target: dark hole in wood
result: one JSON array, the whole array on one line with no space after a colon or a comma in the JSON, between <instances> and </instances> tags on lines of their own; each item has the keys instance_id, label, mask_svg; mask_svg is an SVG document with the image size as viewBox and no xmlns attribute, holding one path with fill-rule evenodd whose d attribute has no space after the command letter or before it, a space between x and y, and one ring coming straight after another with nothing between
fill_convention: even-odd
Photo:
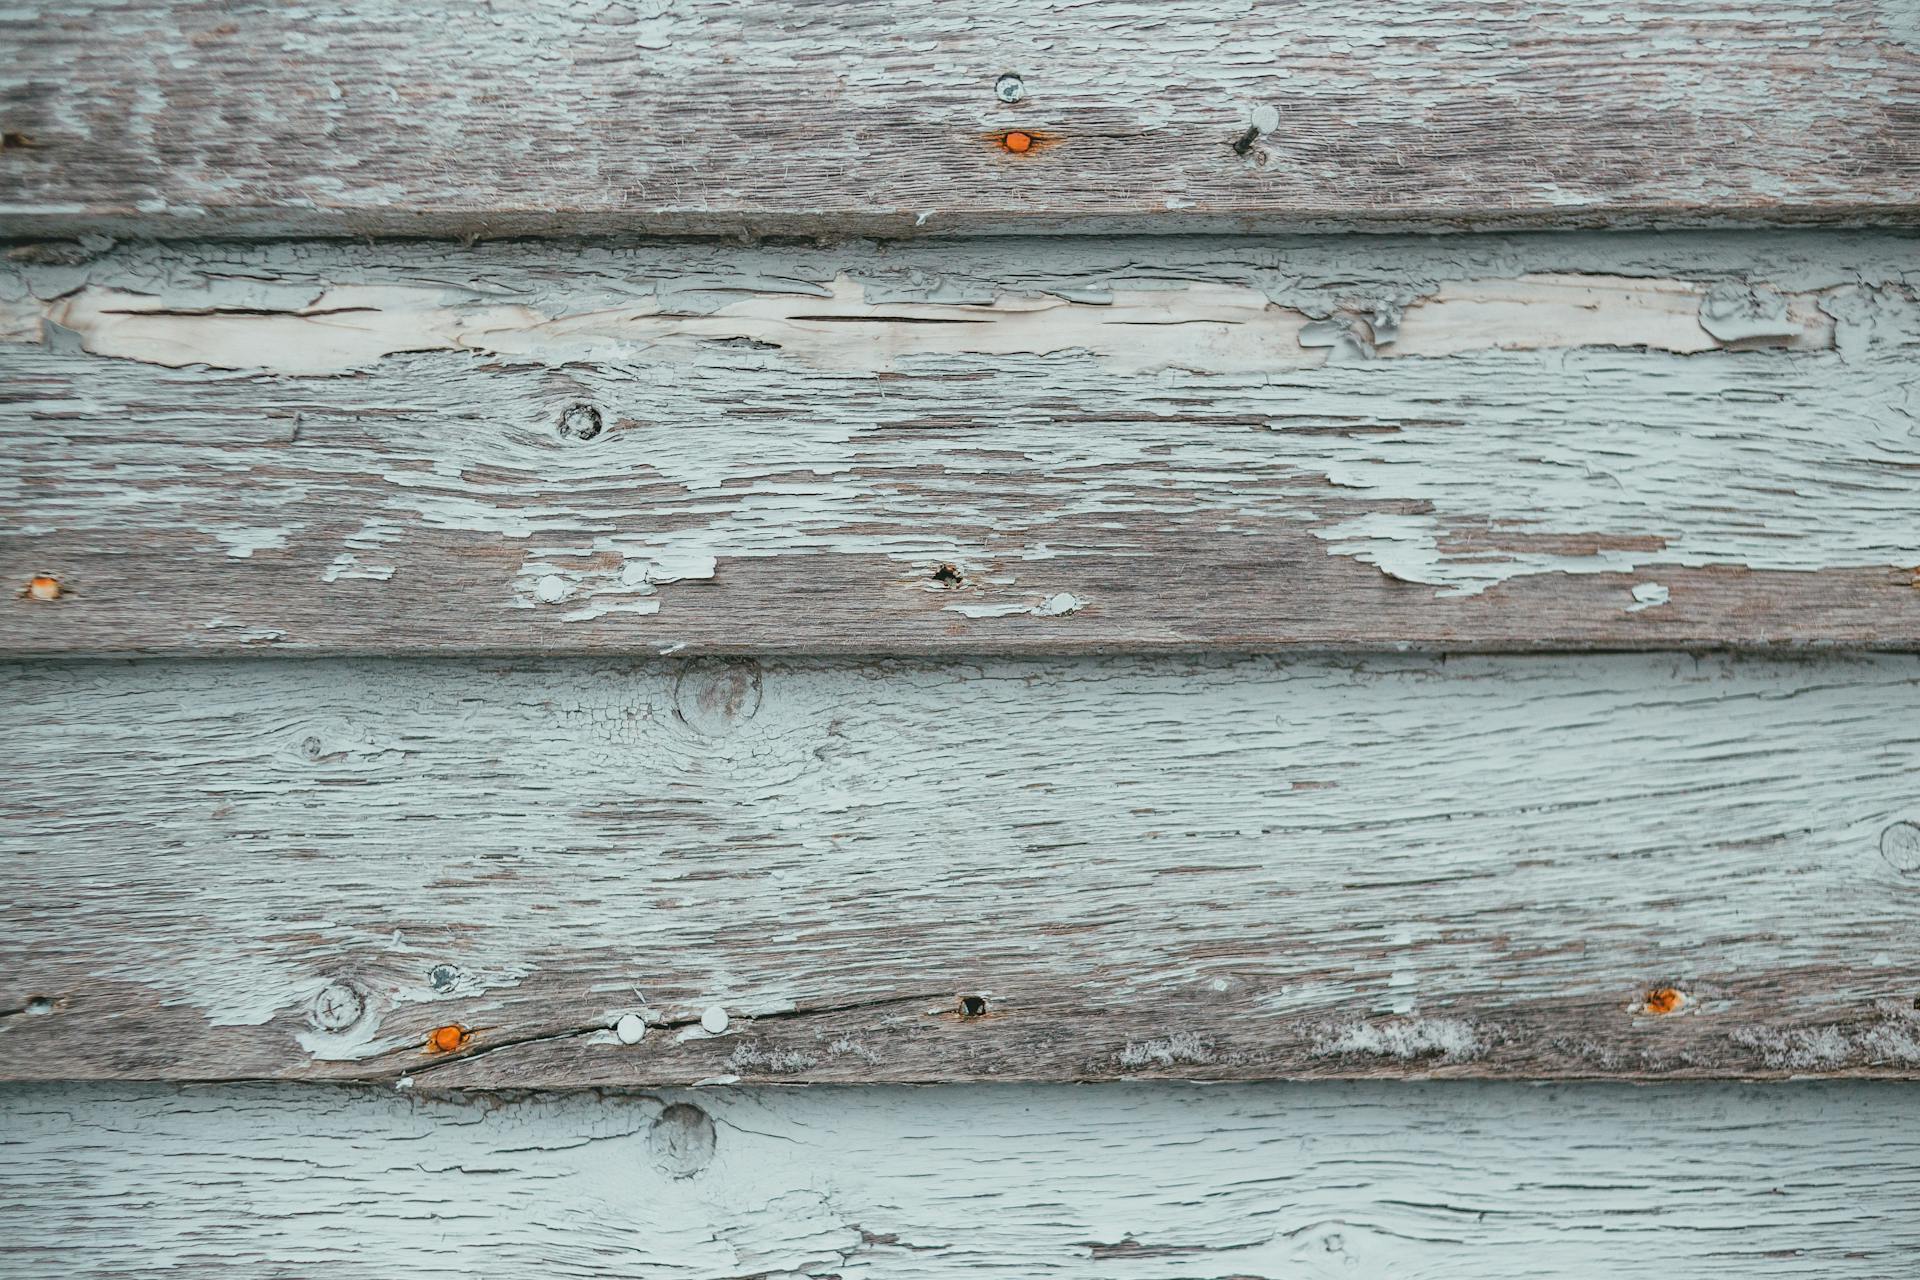
<instances>
[{"instance_id":1,"label":"dark hole in wood","mask_svg":"<svg viewBox=\"0 0 1920 1280\"><path fill-rule=\"evenodd\" d=\"M320 739L314 736L309 736L302 741L302 752L308 759L319 760L324 754L323 745Z\"/></svg>"},{"instance_id":2,"label":"dark hole in wood","mask_svg":"<svg viewBox=\"0 0 1920 1280\"><path fill-rule=\"evenodd\" d=\"M983 1015L987 1010L987 1001L983 996L975 995L965 995L960 997L960 1012L962 1017L977 1017Z\"/></svg>"},{"instance_id":3,"label":"dark hole in wood","mask_svg":"<svg viewBox=\"0 0 1920 1280\"><path fill-rule=\"evenodd\" d=\"M6 150L32 148L37 145L29 135L18 131L7 131L0 134L0 150Z\"/></svg>"},{"instance_id":4,"label":"dark hole in wood","mask_svg":"<svg viewBox=\"0 0 1920 1280\"><path fill-rule=\"evenodd\" d=\"M43 996L32 996L26 1001L25 1012L31 1015L46 1015L52 1011L53 1003L50 998Z\"/></svg>"},{"instance_id":5,"label":"dark hole in wood","mask_svg":"<svg viewBox=\"0 0 1920 1280\"><path fill-rule=\"evenodd\" d=\"M558 432L563 438L589 441L601 434L604 428L603 418L599 410L592 405L584 403L573 403L563 410L558 423Z\"/></svg>"},{"instance_id":6,"label":"dark hole in wood","mask_svg":"<svg viewBox=\"0 0 1920 1280\"><path fill-rule=\"evenodd\" d=\"M964 578L957 567L951 564L940 564L932 573L932 580L941 586L951 588L960 586Z\"/></svg>"}]
</instances>

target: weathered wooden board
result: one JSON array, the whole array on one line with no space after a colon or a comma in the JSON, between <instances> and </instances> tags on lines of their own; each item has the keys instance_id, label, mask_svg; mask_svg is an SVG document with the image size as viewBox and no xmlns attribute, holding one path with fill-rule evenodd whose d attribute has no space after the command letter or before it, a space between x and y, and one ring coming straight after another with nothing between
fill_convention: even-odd
<instances>
[{"instance_id":1,"label":"weathered wooden board","mask_svg":"<svg viewBox=\"0 0 1920 1280\"><path fill-rule=\"evenodd\" d=\"M1316 0L1224 7L1206 0L794 4L735 0L588 4L367 0L333 11L258 0L29 0L0 15L1 233L44 234L83 228L194 236L233 233L551 234L556 231L922 233L939 230L1337 227L1710 221L1911 220L1920 210L1920 21L1910 0L1676 0L1642 11L1599 0L1543 6L1508 0Z\"/></svg>"},{"instance_id":2,"label":"weathered wooden board","mask_svg":"<svg viewBox=\"0 0 1920 1280\"><path fill-rule=\"evenodd\" d=\"M1920 659L1894 655L1800 662L1618 655L1583 658L1020 662L965 666L676 663L501 666L415 662L28 664L6 673L10 730L0 748L9 893L0 920L0 1073L9 1078L360 1078L487 1086L686 1083L719 1078L831 1081L1418 1075L1477 1077L1920 1076Z\"/></svg>"},{"instance_id":3,"label":"weathered wooden board","mask_svg":"<svg viewBox=\"0 0 1920 1280\"><path fill-rule=\"evenodd\" d=\"M1013 1280L1248 1280L1399 1276L1447 1280L1590 1276L1890 1277L1908 1274L1920 1243L1920 1090L1885 1084L1621 1087L1360 1083L1315 1085L745 1090L458 1100L287 1086L186 1089L67 1086L0 1090L0 1267L14 1280L85 1275L569 1276L680 1276L688 1280L985 1277Z\"/></svg>"},{"instance_id":4,"label":"weathered wooden board","mask_svg":"<svg viewBox=\"0 0 1920 1280\"><path fill-rule=\"evenodd\" d=\"M1913 239L1880 235L1716 235L1440 239L1009 241L819 249L253 246L95 252L75 245L17 249L3 280L0 568L16 591L37 574L59 578L61 599L0 601L0 648L23 654L154 651L888 652L1415 646L1452 649L1788 645L1920 646L1920 444L1913 407L1920 338Z\"/></svg>"}]
</instances>

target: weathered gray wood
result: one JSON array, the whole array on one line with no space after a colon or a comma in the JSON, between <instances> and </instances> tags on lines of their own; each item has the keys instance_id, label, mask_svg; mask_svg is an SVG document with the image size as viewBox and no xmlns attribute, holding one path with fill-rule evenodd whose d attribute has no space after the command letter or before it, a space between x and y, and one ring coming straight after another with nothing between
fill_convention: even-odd
<instances>
[{"instance_id":1,"label":"weathered gray wood","mask_svg":"<svg viewBox=\"0 0 1920 1280\"><path fill-rule=\"evenodd\" d=\"M10 888L0 928L0 1073L9 1078L357 1078L491 1086L684 1083L716 1078L836 1081L1419 1075L1482 1077L1920 1076L1920 659L1890 656L1797 663L1626 655L1576 659L1038 662L983 665L246 663L31 664L8 671L4 845ZM652 1027L630 1045L611 1030L627 1013ZM427 1047L440 1026L467 1028L448 1053ZM1650 1013L1646 994L1669 987L1678 1008Z\"/></svg>"},{"instance_id":2,"label":"weathered gray wood","mask_svg":"<svg viewBox=\"0 0 1920 1280\"><path fill-rule=\"evenodd\" d=\"M1542 6L1507 0L1316 0L1225 9L1204 0L1087 4L862 2L797 7L767 0L591 5L366 0L335 11L265 2L29 0L0 17L1 232L271 233L850 232L902 235L944 230L1288 227L1846 220L1908 221L1920 210L1920 25L1909 0L1675 0L1644 12L1597 0ZM1018 129L1034 143L1011 155L1001 140Z\"/></svg>"},{"instance_id":3,"label":"weathered gray wood","mask_svg":"<svg viewBox=\"0 0 1920 1280\"><path fill-rule=\"evenodd\" d=\"M1381 1276L1476 1280L1548 1276L1885 1278L1906 1274L1920 1247L1920 1090L1884 1085L1618 1087L1376 1084L1206 1087L708 1090L660 1095L451 1099L285 1086L196 1089L41 1087L0 1090L0 1266L12 1280L88 1275L415 1277L525 1276L856 1277L1112 1280Z\"/></svg>"},{"instance_id":4,"label":"weathered gray wood","mask_svg":"<svg viewBox=\"0 0 1920 1280\"><path fill-rule=\"evenodd\" d=\"M0 408L0 569L16 592L38 574L59 579L61 599L0 602L0 648L23 653L239 650L517 652L1030 651L1412 645L1437 648L1920 645L1920 444L1911 410L1920 338L1912 240L1871 234L1560 238L1028 241L809 250L232 246L115 251L28 245L0 283L10 389Z\"/></svg>"}]
</instances>

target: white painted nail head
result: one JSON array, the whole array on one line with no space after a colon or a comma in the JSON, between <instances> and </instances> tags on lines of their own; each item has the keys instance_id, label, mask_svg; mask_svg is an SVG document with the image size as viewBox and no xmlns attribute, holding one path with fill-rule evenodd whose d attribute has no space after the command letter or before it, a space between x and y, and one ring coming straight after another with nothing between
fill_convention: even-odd
<instances>
[{"instance_id":1,"label":"white painted nail head","mask_svg":"<svg viewBox=\"0 0 1920 1280\"><path fill-rule=\"evenodd\" d=\"M617 1037L621 1043L629 1045L639 1042L644 1036L646 1029L645 1021L636 1014L628 1013L619 1018L614 1028Z\"/></svg>"},{"instance_id":2,"label":"white painted nail head","mask_svg":"<svg viewBox=\"0 0 1920 1280\"><path fill-rule=\"evenodd\" d=\"M713 1006L706 1009L701 1015L700 1024L702 1028L711 1034L717 1035L725 1031L729 1024L729 1016L721 1006Z\"/></svg>"}]
</instances>

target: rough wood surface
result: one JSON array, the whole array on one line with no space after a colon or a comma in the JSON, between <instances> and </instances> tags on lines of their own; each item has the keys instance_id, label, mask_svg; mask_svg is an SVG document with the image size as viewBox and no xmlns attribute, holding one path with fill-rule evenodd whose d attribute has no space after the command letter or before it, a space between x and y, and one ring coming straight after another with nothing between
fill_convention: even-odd
<instances>
[{"instance_id":1,"label":"rough wood surface","mask_svg":"<svg viewBox=\"0 0 1920 1280\"><path fill-rule=\"evenodd\" d=\"M271 233L840 232L911 234L945 230L1287 227L1845 220L1910 221L1920 209L1920 21L1911 0L1675 0L1647 10L1588 0L1543 6L1513 0L1316 0L1223 6L1210 0L790 4L734 0L576 4L368 0L337 10L264 1L28 0L0 14L1 232ZM1018 130L1031 144L1016 155L1002 141Z\"/></svg>"},{"instance_id":2,"label":"rough wood surface","mask_svg":"<svg viewBox=\"0 0 1920 1280\"><path fill-rule=\"evenodd\" d=\"M27 664L6 673L10 729L0 750L9 892L0 920L0 1069L6 1078L410 1078L439 1085L667 1084L706 1080L867 1081L1416 1075L1479 1077L1920 1076L1920 659L1891 656L1798 662L1619 655L1583 658L1025 662L959 666L718 663L497 666L415 662Z\"/></svg>"},{"instance_id":3,"label":"rough wood surface","mask_svg":"<svg viewBox=\"0 0 1920 1280\"><path fill-rule=\"evenodd\" d=\"M0 1267L13 1280L89 1275L409 1277L671 1275L689 1280L951 1280L1297 1280L1413 1275L1433 1280L1707 1276L1889 1279L1907 1274L1920 1246L1920 1091L1890 1084L1620 1087L1362 1083L1312 1085L746 1090L459 1100L287 1086L174 1089L68 1086L0 1090Z\"/></svg>"},{"instance_id":4,"label":"rough wood surface","mask_svg":"<svg viewBox=\"0 0 1920 1280\"><path fill-rule=\"evenodd\" d=\"M26 245L0 275L0 352L10 376L0 415L0 568L17 592L38 574L58 578L60 598L0 600L0 647L18 653L166 651L887 652L1414 646L1449 648L1920 645L1920 445L1912 403L1920 346L1913 239L1878 235L1711 235L1408 239L1008 241L818 249L259 246L125 249Z\"/></svg>"}]
</instances>

